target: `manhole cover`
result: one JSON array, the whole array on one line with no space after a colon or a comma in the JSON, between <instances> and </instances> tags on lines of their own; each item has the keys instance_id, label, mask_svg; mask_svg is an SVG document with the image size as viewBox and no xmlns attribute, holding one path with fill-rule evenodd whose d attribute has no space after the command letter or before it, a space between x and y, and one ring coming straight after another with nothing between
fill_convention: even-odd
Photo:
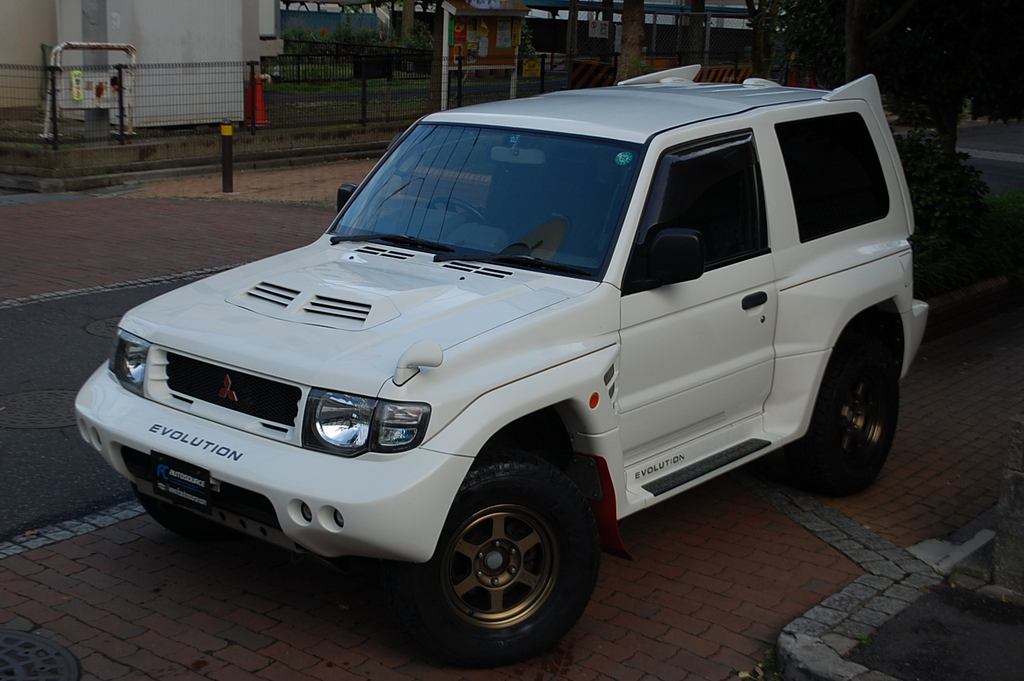
<instances>
[{"instance_id":1,"label":"manhole cover","mask_svg":"<svg viewBox=\"0 0 1024 681\"><path fill-rule=\"evenodd\" d=\"M29 681L77 681L80 677L81 671L78 661L68 650L49 640L29 633L0 630L0 679L9 679Z\"/></svg>"},{"instance_id":2,"label":"manhole cover","mask_svg":"<svg viewBox=\"0 0 1024 681\"><path fill-rule=\"evenodd\" d=\"M117 333L117 327L121 317L112 317L92 322L85 326L85 331L93 335L106 338L115 338Z\"/></svg>"},{"instance_id":3,"label":"manhole cover","mask_svg":"<svg viewBox=\"0 0 1024 681\"><path fill-rule=\"evenodd\" d=\"M76 422L74 406L76 391L62 390L42 390L10 394L0 396L0 427L30 429L57 428L74 426Z\"/></svg>"}]
</instances>

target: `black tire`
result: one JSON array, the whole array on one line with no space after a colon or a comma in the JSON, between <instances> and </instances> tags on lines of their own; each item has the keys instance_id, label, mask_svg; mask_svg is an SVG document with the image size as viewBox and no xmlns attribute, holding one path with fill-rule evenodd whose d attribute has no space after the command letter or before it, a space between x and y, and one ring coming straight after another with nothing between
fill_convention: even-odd
<instances>
[{"instance_id":1,"label":"black tire","mask_svg":"<svg viewBox=\"0 0 1024 681\"><path fill-rule=\"evenodd\" d=\"M588 504L575 485L551 464L513 451L488 460L471 469L456 496L431 561L421 564L389 562L383 571L384 588L401 623L435 655L446 662L463 667L489 667L520 662L550 649L574 624L590 601L600 568L600 545L596 523Z\"/></svg>"},{"instance_id":2,"label":"black tire","mask_svg":"<svg viewBox=\"0 0 1024 681\"><path fill-rule=\"evenodd\" d=\"M872 483L883 467L889 453L896 430L899 396L898 383L899 365L889 350L877 339L863 336L849 337L837 347L826 369L819 391L808 433L803 439L786 447L786 455L790 471L801 485L810 491L833 496L845 496L862 491Z\"/></svg>"},{"instance_id":3,"label":"black tire","mask_svg":"<svg viewBox=\"0 0 1024 681\"><path fill-rule=\"evenodd\" d=\"M166 529L185 538L200 542L225 540L239 538L239 534L231 529L186 510L142 493L133 486L136 496L141 504L150 516Z\"/></svg>"}]
</instances>

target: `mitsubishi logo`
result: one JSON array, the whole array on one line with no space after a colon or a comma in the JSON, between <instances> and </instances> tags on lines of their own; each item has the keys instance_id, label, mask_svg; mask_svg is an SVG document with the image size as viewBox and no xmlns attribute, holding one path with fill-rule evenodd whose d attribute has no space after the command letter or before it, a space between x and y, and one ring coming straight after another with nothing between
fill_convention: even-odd
<instances>
[{"instance_id":1,"label":"mitsubishi logo","mask_svg":"<svg viewBox=\"0 0 1024 681\"><path fill-rule=\"evenodd\" d=\"M223 388L220 389L218 396L229 400L237 402L238 400L236 393L231 388L232 383L229 375L226 373L223 382Z\"/></svg>"}]
</instances>

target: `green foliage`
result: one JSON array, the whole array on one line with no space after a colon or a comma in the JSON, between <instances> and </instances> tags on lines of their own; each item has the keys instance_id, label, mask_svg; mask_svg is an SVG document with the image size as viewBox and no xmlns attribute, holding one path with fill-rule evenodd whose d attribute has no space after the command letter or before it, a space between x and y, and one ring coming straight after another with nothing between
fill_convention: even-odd
<instances>
[{"instance_id":1,"label":"green foliage","mask_svg":"<svg viewBox=\"0 0 1024 681\"><path fill-rule=\"evenodd\" d=\"M915 255L915 286L918 297L930 298L996 276L1018 272L1024 265L1024 190L986 196L988 190L978 171L966 163L969 157L965 154L948 154L936 140L918 130L896 138L914 206L916 230L912 239Z\"/></svg>"},{"instance_id":2,"label":"green foliage","mask_svg":"<svg viewBox=\"0 0 1024 681\"><path fill-rule=\"evenodd\" d=\"M521 22L521 33L519 51L520 56L525 57L534 57L536 54L536 49L533 43L532 30L527 22L524 18Z\"/></svg>"},{"instance_id":3,"label":"green foliage","mask_svg":"<svg viewBox=\"0 0 1024 681\"><path fill-rule=\"evenodd\" d=\"M1024 4L1018 0L987 0L983 2L964 2L960 0L919 0L891 31L879 30L895 15L905 0L871 0L866 18L866 69L876 75L890 105L905 111L927 112L929 126L936 127L950 153L955 149L956 126L965 100L971 100L974 115L1006 120L1024 117L1024 81L1019 76L1019 65L1024 62L1024 43L1019 36L1020 25L1024 24ZM832 88L845 82L847 0L784 0L783 30L786 49L795 54L794 65L803 72L814 74L819 85Z\"/></svg>"},{"instance_id":4,"label":"green foliage","mask_svg":"<svg viewBox=\"0 0 1024 681\"><path fill-rule=\"evenodd\" d=\"M333 30L293 27L282 31L281 38L286 41L299 41L289 42L288 53L295 54L318 54L328 52L330 43L342 43L350 45L382 45L387 44L375 30L354 28L347 23L339 23Z\"/></svg>"},{"instance_id":5,"label":"green foliage","mask_svg":"<svg viewBox=\"0 0 1024 681\"><path fill-rule=\"evenodd\" d=\"M937 139L917 129L907 134L895 136L895 140L908 182L913 203L918 239L963 244L976 235L979 223L987 210L983 198L988 190L978 171L964 162L970 157L963 153L950 154L944 151Z\"/></svg>"},{"instance_id":6,"label":"green foliage","mask_svg":"<svg viewBox=\"0 0 1024 681\"><path fill-rule=\"evenodd\" d=\"M779 25L783 38L783 48L792 56L792 65L802 73L815 76L819 86L830 88L844 83L845 56L844 29L845 0L784 0Z\"/></svg>"},{"instance_id":7,"label":"green foliage","mask_svg":"<svg viewBox=\"0 0 1024 681\"><path fill-rule=\"evenodd\" d=\"M403 47L432 51L433 47L433 36L431 26L426 22L416 20L413 24L412 34L407 43L403 44Z\"/></svg>"}]
</instances>

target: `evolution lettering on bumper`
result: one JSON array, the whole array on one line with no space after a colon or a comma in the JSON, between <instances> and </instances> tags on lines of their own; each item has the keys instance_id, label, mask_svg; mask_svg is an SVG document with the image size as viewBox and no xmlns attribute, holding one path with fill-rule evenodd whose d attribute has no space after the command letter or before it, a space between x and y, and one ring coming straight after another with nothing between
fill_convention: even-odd
<instances>
[{"instance_id":1,"label":"evolution lettering on bumper","mask_svg":"<svg viewBox=\"0 0 1024 681\"><path fill-rule=\"evenodd\" d=\"M208 440L202 437L195 437L183 431L157 423L154 423L148 430L163 437L183 443L234 461L241 459L244 453L227 446Z\"/></svg>"}]
</instances>

